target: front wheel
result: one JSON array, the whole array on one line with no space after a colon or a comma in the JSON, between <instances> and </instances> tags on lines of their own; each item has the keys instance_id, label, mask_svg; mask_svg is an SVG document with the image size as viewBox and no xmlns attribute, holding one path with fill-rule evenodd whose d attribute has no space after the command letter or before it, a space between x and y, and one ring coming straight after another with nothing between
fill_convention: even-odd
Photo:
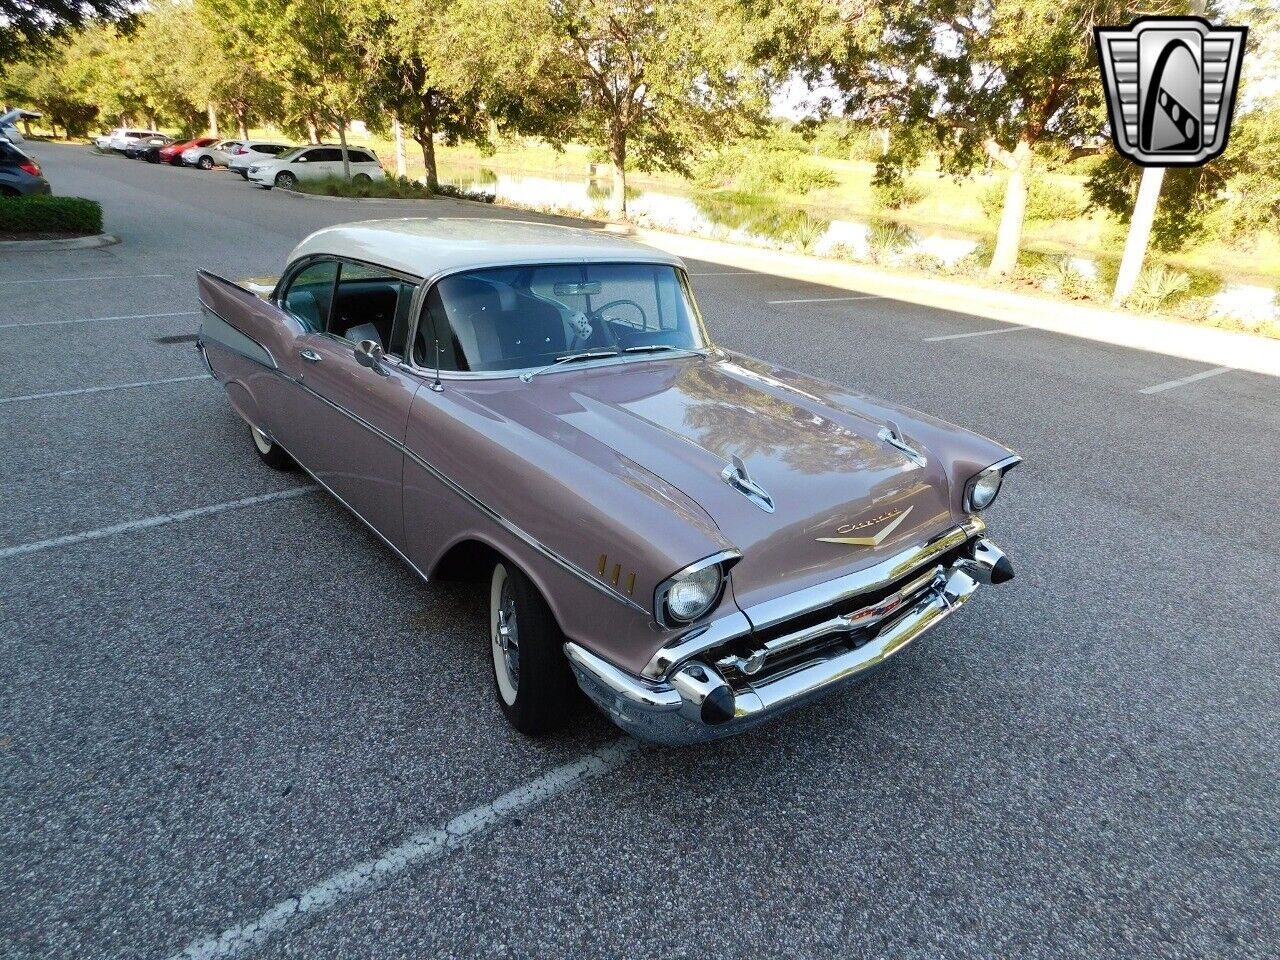
<instances>
[{"instance_id":1,"label":"front wheel","mask_svg":"<svg viewBox=\"0 0 1280 960\"><path fill-rule=\"evenodd\" d=\"M282 471L292 469L294 462L287 452L277 444L263 431L256 427L251 426L250 431L255 448L262 461L273 469Z\"/></svg>"},{"instance_id":2,"label":"front wheel","mask_svg":"<svg viewBox=\"0 0 1280 960\"><path fill-rule=\"evenodd\" d=\"M215 164L210 156L203 156L199 158L197 165L200 169L206 171L211 170Z\"/></svg>"},{"instance_id":3,"label":"front wheel","mask_svg":"<svg viewBox=\"0 0 1280 960\"><path fill-rule=\"evenodd\" d=\"M277 174L274 180L274 185L283 189L292 190L297 186L297 177L289 172L285 171Z\"/></svg>"},{"instance_id":4,"label":"front wheel","mask_svg":"<svg viewBox=\"0 0 1280 960\"><path fill-rule=\"evenodd\" d=\"M577 687L562 649L564 638L548 606L530 580L517 567L502 559L493 568L490 584L491 650L498 703L509 722L518 730L528 735L546 734L565 725L577 702Z\"/></svg>"}]
</instances>

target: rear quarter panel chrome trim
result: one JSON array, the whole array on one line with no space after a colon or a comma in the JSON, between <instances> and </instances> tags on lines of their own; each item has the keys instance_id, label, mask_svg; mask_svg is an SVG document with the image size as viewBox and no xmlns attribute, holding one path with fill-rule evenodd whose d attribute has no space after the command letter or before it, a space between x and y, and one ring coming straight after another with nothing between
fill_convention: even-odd
<instances>
[{"instance_id":1,"label":"rear quarter panel chrome trim","mask_svg":"<svg viewBox=\"0 0 1280 960\"><path fill-rule=\"evenodd\" d=\"M270 369L277 370L279 366L270 350L235 327L217 313L201 299L202 316L200 334L204 347L213 344Z\"/></svg>"}]
</instances>

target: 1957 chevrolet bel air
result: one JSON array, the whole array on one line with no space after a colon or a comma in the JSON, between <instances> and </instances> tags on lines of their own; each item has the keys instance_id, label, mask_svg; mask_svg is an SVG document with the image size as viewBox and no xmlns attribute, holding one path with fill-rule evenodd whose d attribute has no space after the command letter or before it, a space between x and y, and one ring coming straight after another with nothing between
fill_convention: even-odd
<instances>
[{"instance_id":1,"label":"1957 chevrolet bel air","mask_svg":"<svg viewBox=\"0 0 1280 960\"><path fill-rule=\"evenodd\" d=\"M276 469L298 464L365 522L424 578L481 577L489 589L490 637L498 704L515 727L532 735L563 723L581 689L624 730L645 740L686 744L740 731L868 673L966 603L978 585L1011 579L1012 564L988 538L982 516L1019 457L998 443L940 421L716 346L709 340L680 259L609 234L515 221L405 218L322 229L302 242L275 283L233 283L202 271L200 352L244 421L261 459Z\"/></svg>"}]
</instances>

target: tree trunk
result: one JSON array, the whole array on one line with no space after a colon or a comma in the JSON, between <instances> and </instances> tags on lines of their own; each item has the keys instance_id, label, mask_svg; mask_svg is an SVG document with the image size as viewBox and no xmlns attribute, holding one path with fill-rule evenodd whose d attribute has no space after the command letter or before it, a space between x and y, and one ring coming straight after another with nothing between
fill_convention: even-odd
<instances>
[{"instance_id":1,"label":"tree trunk","mask_svg":"<svg viewBox=\"0 0 1280 960\"><path fill-rule=\"evenodd\" d=\"M23 134L25 138L29 138L32 136L29 118L25 117L22 118L23 130ZM56 138L56 131L55 136Z\"/></svg>"},{"instance_id":2,"label":"tree trunk","mask_svg":"<svg viewBox=\"0 0 1280 960\"><path fill-rule=\"evenodd\" d=\"M406 178L407 168L407 162L404 138L402 125L398 115L393 115L392 126L394 141L396 169L396 176L401 179Z\"/></svg>"},{"instance_id":3,"label":"tree trunk","mask_svg":"<svg viewBox=\"0 0 1280 960\"><path fill-rule=\"evenodd\" d=\"M217 109L214 103L208 102L207 108L209 135L213 137L219 137Z\"/></svg>"},{"instance_id":4,"label":"tree trunk","mask_svg":"<svg viewBox=\"0 0 1280 960\"><path fill-rule=\"evenodd\" d=\"M148 129L153 130L157 129L157 123L156 119L154 115L149 115L147 119L148 123Z\"/></svg>"},{"instance_id":5,"label":"tree trunk","mask_svg":"<svg viewBox=\"0 0 1280 960\"><path fill-rule=\"evenodd\" d=\"M238 135L241 140L248 140L248 133L246 113L243 108L237 110L236 114Z\"/></svg>"},{"instance_id":6,"label":"tree trunk","mask_svg":"<svg viewBox=\"0 0 1280 960\"><path fill-rule=\"evenodd\" d=\"M1113 304L1118 305L1128 298L1134 287L1142 268L1164 176L1164 167L1146 167L1143 172L1112 300Z\"/></svg>"},{"instance_id":7,"label":"tree trunk","mask_svg":"<svg viewBox=\"0 0 1280 960\"><path fill-rule=\"evenodd\" d=\"M1007 168L1009 172L1001 220L998 231L995 250L987 273L993 277L1008 274L1016 268L1025 218L1031 153L1030 146L1024 141L1020 141L1012 153L988 146L989 152Z\"/></svg>"},{"instance_id":8,"label":"tree trunk","mask_svg":"<svg viewBox=\"0 0 1280 960\"><path fill-rule=\"evenodd\" d=\"M307 124L309 143L314 144L318 144L320 141L318 128L314 120L308 119Z\"/></svg>"},{"instance_id":9,"label":"tree trunk","mask_svg":"<svg viewBox=\"0 0 1280 960\"><path fill-rule=\"evenodd\" d=\"M611 134L609 153L612 173L612 187L609 213L616 218L625 219L627 214L626 201L626 180L625 167L627 143L625 133L616 131Z\"/></svg>"},{"instance_id":10,"label":"tree trunk","mask_svg":"<svg viewBox=\"0 0 1280 960\"><path fill-rule=\"evenodd\" d=\"M338 127L339 139L342 151L343 173L344 182L351 183L350 163L347 144L346 127L347 122L345 117L338 117Z\"/></svg>"}]
</instances>

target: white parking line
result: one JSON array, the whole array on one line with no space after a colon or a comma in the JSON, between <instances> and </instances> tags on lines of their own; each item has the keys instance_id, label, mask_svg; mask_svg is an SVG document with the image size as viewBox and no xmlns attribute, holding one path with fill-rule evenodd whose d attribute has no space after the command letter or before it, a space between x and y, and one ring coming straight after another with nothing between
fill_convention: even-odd
<instances>
[{"instance_id":1,"label":"white parking line","mask_svg":"<svg viewBox=\"0 0 1280 960\"><path fill-rule=\"evenodd\" d=\"M1018 331L1023 331L1032 329L1028 327L1016 326L1010 326L1001 328L926 338L922 342L936 342L967 338L992 335Z\"/></svg>"},{"instance_id":2,"label":"white parking line","mask_svg":"<svg viewBox=\"0 0 1280 960\"><path fill-rule=\"evenodd\" d=\"M11 280L0 280L0 284L12 285L21 284L55 283L72 282L81 282L107 280L128 280L141 279L172 278L176 275L166 274L152 274L150 275L115 275L33 279Z\"/></svg>"},{"instance_id":3,"label":"white parking line","mask_svg":"<svg viewBox=\"0 0 1280 960\"><path fill-rule=\"evenodd\" d=\"M1162 383L1140 390L1141 394L1154 394L1182 386L1231 371L1234 368L1226 367L1218 367L1175 380Z\"/></svg>"},{"instance_id":4,"label":"white parking line","mask_svg":"<svg viewBox=\"0 0 1280 960\"><path fill-rule=\"evenodd\" d=\"M53 325L81 324L99 322L173 317L183 316L198 315L200 311L191 311L187 310L163 313L111 316L44 321L37 321L13 323L0 323L0 329L4 329Z\"/></svg>"},{"instance_id":5,"label":"white parking line","mask_svg":"<svg viewBox=\"0 0 1280 960\"><path fill-rule=\"evenodd\" d=\"M218 935L193 943L169 960L204 960L241 956L264 943L270 936L304 922L347 898L360 895L419 863L439 858L473 839L502 820L620 768L638 748L637 742L629 739L611 743L507 793L488 804L471 809L438 828L427 829L361 863L349 867L274 906L253 921L232 927Z\"/></svg>"},{"instance_id":6,"label":"white parking line","mask_svg":"<svg viewBox=\"0 0 1280 960\"><path fill-rule=\"evenodd\" d=\"M880 299L884 298L877 295L858 295L850 296L819 298L788 299L782 300L766 301L771 305L814 303L837 302L862 300L871 299Z\"/></svg>"},{"instance_id":7,"label":"white parking line","mask_svg":"<svg viewBox=\"0 0 1280 960\"><path fill-rule=\"evenodd\" d=\"M154 385L170 384L211 379L209 374L128 383L106 386L76 389L7 397L0 397L0 404L48 398L71 396L135 388Z\"/></svg>"},{"instance_id":8,"label":"white parking line","mask_svg":"<svg viewBox=\"0 0 1280 960\"><path fill-rule=\"evenodd\" d=\"M150 528L248 506L296 497L318 490L318 485L306 485L272 493L249 497L112 525L49 539L0 548L0 559L81 543L135 530Z\"/></svg>"}]
</instances>

